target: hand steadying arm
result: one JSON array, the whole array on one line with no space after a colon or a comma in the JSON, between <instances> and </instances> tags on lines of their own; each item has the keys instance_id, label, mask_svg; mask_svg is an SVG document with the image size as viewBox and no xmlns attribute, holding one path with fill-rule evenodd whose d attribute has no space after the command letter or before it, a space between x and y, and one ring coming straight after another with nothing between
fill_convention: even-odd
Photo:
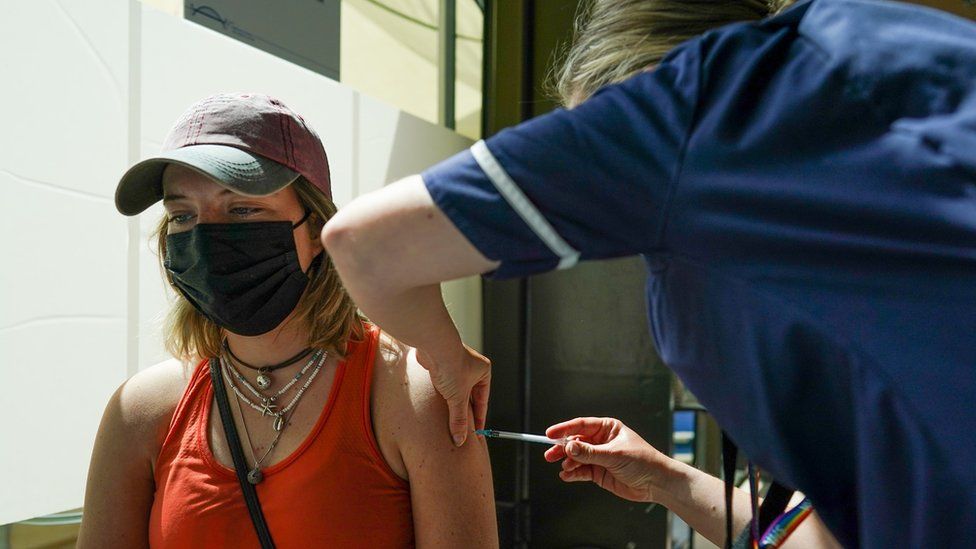
<instances>
[{"instance_id":1,"label":"hand steadying arm","mask_svg":"<svg viewBox=\"0 0 976 549\"><path fill-rule=\"evenodd\" d=\"M414 176L356 199L330 220L323 229L322 241L352 298L366 315L394 337L419 350L422 365L429 370L436 389L448 401L451 433L457 445L463 444L468 430L467 409L473 403L475 425L483 428L487 405L491 366L485 358L464 346L443 302L439 282L490 271L497 266L474 248L433 202L420 176Z\"/></svg>"}]
</instances>

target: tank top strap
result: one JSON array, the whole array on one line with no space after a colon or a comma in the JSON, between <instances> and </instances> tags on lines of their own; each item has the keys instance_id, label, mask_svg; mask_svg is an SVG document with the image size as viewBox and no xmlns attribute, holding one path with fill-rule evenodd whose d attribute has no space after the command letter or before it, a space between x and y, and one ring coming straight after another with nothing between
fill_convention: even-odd
<instances>
[{"instance_id":1,"label":"tank top strap","mask_svg":"<svg viewBox=\"0 0 976 549\"><path fill-rule=\"evenodd\" d=\"M355 451L370 470L386 479L386 484L396 490L406 490L407 483L393 471L383 456L376 439L373 427L371 404L372 383L376 356L382 344L381 330L374 325L364 323L365 335L361 340L350 343L343 375L342 385L327 429L330 435L325 438L327 445L340 440L348 442L347 451Z\"/></svg>"},{"instance_id":2,"label":"tank top strap","mask_svg":"<svg viewBox=\"0 0 976 549\"><path fill-rule=\"evenodd\" d=\"M343 419L339 420L349 426L355 424L368 429L371 422L370 417L370 395L373 373L373 368L381 331L375 325L364 323L364 334L362 339L355 341L350 341L347 348L341 390L333 413ZM362 432L372 438L371 433L367 430Z\"/></svg>"},{"instance_id":3,"label":"tank top strap","mask_svg":"<svg viewBox=\"0 0 976 549\"><path fill-rule=\"evenodd\" d=\"M168 427L166 436L160 448L157 464L166 459L174 457L196 443L195 436L199 429L200 421L206 424L207 418L203 416L205 400L202 395L210 394L208 390L210 386L209 360L205 359L198 362L176 407Z\"/></svg>"}]
</instances>

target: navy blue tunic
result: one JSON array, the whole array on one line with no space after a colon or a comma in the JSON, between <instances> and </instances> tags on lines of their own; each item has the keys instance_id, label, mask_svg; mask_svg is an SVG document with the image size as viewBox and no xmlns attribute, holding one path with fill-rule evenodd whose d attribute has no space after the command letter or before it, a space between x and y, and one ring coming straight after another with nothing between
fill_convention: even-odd
<instances>
[{"instance_id":1,"label":"navy blue tunic","mask_svg":"<svg viewBox=\"0 0 976 549\"><path fill-rule=\"evenodd\" d=\"M944 13L901 3L859 0L813 0L765 21L722 28L681 45L654 69L602 90L573 110L558 110L500 133L422 174L434 201L485 256L502 262L495 277L523 276L573 265L576 261L640 254L647 260L650 327L660 354L750 458L778 479L805 492L838 539L848 547L941 547L976 538L976 24Z\"/></svg>"}]
</instances>

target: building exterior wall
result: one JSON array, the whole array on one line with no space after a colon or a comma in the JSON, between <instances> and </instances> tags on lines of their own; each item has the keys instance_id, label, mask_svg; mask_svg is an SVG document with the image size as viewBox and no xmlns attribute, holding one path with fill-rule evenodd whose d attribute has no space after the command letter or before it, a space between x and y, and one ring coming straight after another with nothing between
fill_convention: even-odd
<instances>
[{"instance_id":1,"label":"building exterior wall","mask_svg":"<svg viewBox=\"0 0 976 549\"><path fill-rule=\"evenodd\" d=\"M132 0L35 0L5 7L0 29L5 44L19 45L0 49L0 64L5 70L0 96L6 106L4 131L0 133L0 248L4 253L0 275L0 370L3 374L8 412L0 417L0 469L8 471L0 497L0 525L81 506L90 454L101 413L112 392L130 375L167 357L160 344L159 320L169 298L147 238L162 211L159 204L134 219L116 214L113 203L114 186L127 165L158 150L172 122L195 100L219 91L258 91L275 95L304 116L320 135L330 157L335 198L340 207L359 194L418 171L468 146L471 141L334 81L192 23ZM445 286L466 341L480 347L480 281L470 279Z\"/></svg>"}]
</instances>

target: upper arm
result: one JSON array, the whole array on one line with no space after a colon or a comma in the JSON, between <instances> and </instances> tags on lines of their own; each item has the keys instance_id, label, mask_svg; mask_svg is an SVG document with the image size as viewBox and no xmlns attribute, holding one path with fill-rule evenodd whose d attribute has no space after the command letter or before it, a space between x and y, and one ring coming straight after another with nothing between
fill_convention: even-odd
<instances>
[{"instance_id":1,"label":"upper arm","mask_svg":"<svg viewBox=\"0 0 976 549\"><path fill-rule=\"evenodd\" d=\"M416 361L412 350L408 358L407 372L410 404L409 410L402 414L397 442L407 473L410 486L416 540L418 548L441 547L497 547L498 541L491 470L486 444L480 437L470 437L462 447L454 447L446 431L448 410L444 401L433 389L428 373Z\"/></svg>"},{"instance_id":2,"label":"upper arm","mask_svg":"<svg viewBox=\"0 0 976 549\"><path fill-rule=\"evenodd\" d=\"M689 46L654 69L607 88L572 110L557 110L500 133L415 176L355 199L330 220L323 231L323 239L340 272L356 272L355 284L369 284L358 279L371 272L385 273L391 263L397 264L397 284L410 288L494 270L495 277L521 276L573 265L579 259L605 258L644 253L654 248L664 221L668 198L691 121L697 92L698 50Z\"/></svg>"},{"instance_id":3,"label":"upper arm","mask_svg":"<svg viewBox=\"0 0 976 549\"><path fill-rule=\"evenodd\" d=\"M670 190L675 179L695 107L698 73L696 48L687 47L652 70L605 88L572 110L557 110L503 131L423 173L423 179L434 202L485 257L502 262L495 277L519 276L571 266L578 260L625 256L655 250L666 215Z\"/></svg>"},{"instance_id":4,"label":"upper arm","mask_svg":"<svg viewBox=\"0 0 976 549\"><path fill-rule=\"evenodd\" d=\"M148 547L148 524L155 488L153 472L154 461L176 404L185 384L181 366L170 362L145 370L123 383L111 397L104 411L96 437L87 480L83 519L77 547Z\"/></svg>"},{"instance_id":5,"label":"upper arm","mask_svg":"<svg viewBox=\"0 0 976 549\"><path fill-rule=\"evenodd\" d=\"M395 284L400 288L412 288L481 273L493 269L498 263L487 259L466 239L434 203L419 176L412 176L357 199L341 209L325 226L322 237L324 245L340 273L355 272L355 276L344 276L343 281L353 294L358 287L370 288L384 287ZM389 277L391 264L397 265L396 277ZM377 284L371 279L383 276L382 284Z\"/></svg>"}]
</instances>

